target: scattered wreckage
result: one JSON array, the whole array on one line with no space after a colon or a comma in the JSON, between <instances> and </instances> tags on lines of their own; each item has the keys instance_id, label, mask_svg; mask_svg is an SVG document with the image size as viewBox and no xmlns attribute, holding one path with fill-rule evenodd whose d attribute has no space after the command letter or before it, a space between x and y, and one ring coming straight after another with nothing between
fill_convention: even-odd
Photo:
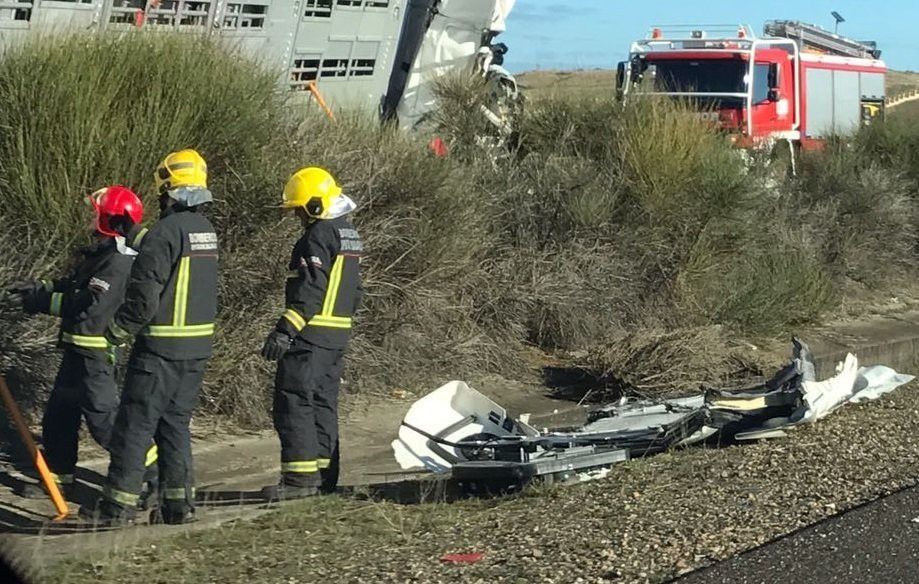
<instances>
[{"instance_id":1,"label":"scattered wreckage","mask_svg":"<svg viewBox=\"0 0 919 584\"><path fill-rule=\"evenodd\" d=\"M820 420L846 403L873 400L915 379L884 366L859 367L855 356L849 353L832 378L817 382L813 357L807 345L795 338L792 361L763 384L727 389L703 388L701 395L660 401L626 400L592 410L584 426L540 431L527 423L525 416L515 418L489 398L460 381L450 382L417 401L409 410L392 445L397 462L405 470L425 470L442 475L447 475L469 494L502 493L516 491L532 482L581 482L607 476L614 464L715 438L722 441L743 441L783 437L792 428Z\"/></svg>"}]
</instances>

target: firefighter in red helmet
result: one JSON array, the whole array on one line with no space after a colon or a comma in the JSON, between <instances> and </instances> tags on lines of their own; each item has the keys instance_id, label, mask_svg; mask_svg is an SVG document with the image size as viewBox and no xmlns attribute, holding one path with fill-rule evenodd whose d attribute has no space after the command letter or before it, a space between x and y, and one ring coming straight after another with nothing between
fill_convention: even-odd
<instances>
[{"instance_id":1,"label":"firefighter in red helmet","mask_svg":"<svg viewBox=\"0 0 919 584\"><path fill-rule=\"evenodd\" d=\"M48 465L66 495L71 492L78 455L78 434L82 417L95 441L108 450L118 403L118 392L114 375L115 349L103 336L104 329L122 301L136 251L145 232L140 226L143 216L143 204L134 192L122 186L111 186L97 191L87 198L95 211L95 241L80 252L72 272L66 278L15 283L8 290L11 299L28 314L44 313L61 318L59 345L63 350L63 358L42 419L42 440ZM28 497L46 496L41 488L30 483L21 488L20 494ZM148 464L156 460L156 451L153 445L148 454ZM156 465L149 464L152 474Z\"/></svg>"}]
</instances>

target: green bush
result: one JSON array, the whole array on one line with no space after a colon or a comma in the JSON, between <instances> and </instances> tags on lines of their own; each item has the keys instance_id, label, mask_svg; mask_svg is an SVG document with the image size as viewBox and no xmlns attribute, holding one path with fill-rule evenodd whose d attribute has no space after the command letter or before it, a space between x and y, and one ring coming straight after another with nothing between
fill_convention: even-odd
<instances>
[{"instance_id":1,"label":"green bush","mask_svg":"<svg viewBox=\"0 0 919 584\"><path fill-rule=\"evenodd\" d=\"M805 156L800 180L794 183L786 202L793 215L789 219L800 222L819 243L820 260L839 285L849 280L877 289L908 280L915 274L919 213L917 209L919 185L910 179L908 165L912 155L910 148L902 147L904 141L912 139L910 134L884 126L874 126L865 131L854 143L833 140L824 151ZM884 139L895 140L894 146L881 147L877 141Z\"/></svg>"},{"instance_id":2,"label":"green bush","mask_svg":"<svg viewBox=\"0 0 919 584\"><path fill-rule=\"evenodd\" d=\"M695 247L687 269L680 274L681 304L684 312L690 316L694 311L710 322L731 324L742 331L757 334L782 332L788 327L814 322L838 300L832 282L804 233L796 230L773 226L762 233L753 234L758 224L730 250L725 246L712 246L706 241Z\"/></svg>"},{"instance_id":3,"label":"green bush","mask_svg":"<svg viewBox=\"0 0 919 584\"><path fill-rule=\"evenodd\" d=\"M860 160L866 163L879 165L884 168L903 174L913 181L914 191L919 185L919 123L914 119L904 120L898 117L894 117L887 122L872 125L860 133L855 143Z\"/></svg>"},{"instance_id":4,"label":"green bush","mask_svg":"<svg viewBox=\"0 0 919 584\"><path fill-rule=\"evenodd\" d=\"M271 367L256 355L262 341L282 310L282 290L290 249L300 232L297 222L273 209L287 176L305 164L319 164L332 170L362 207L356 218L370 251L364 270L368 291L347 373L351 388L415 383L426 386L446 375L507 366L520 345L510 336L475 321L470 291L483 280L484 252L490 250L487 214L469 206L475 182L458 161L434 158L421 141L361 116L342 113L336 123L299 105L289 108L275 88L276 75L203 38L183 35L127 34L123 36L81 35L38 40L9 51L0 60L0 121L7 131L0 135L0 217L20 253L5 255L0 271L3 281L51 274L65 269L70 250L87 240L91 213L81 200L94 189L113 182L126 184L145 196L148 222L157 215L151 173L166 152L185 147L198 148L208 161L211 187L217 200L212 210L221 240L220 310L216 346L203 393L205 411L229 415L244 423L263 424L270 403ZM0 346L5 371L20 392L39 401L53 374L54 319L27 319L4 310Z\"/></svg>"},{"instance_id":5,"label":"green bush","mask_svg":"<svg viewBox=\"0 0 919 584\"><path fill-rule=\"evenodd\" d=\"M184 147L198 148L210 163L213 190L225 204L220 215L237 218L237 211L253 201L245 180L259 169L248 165L261 162L261 151L270 141L273 121L283 111L280 98L272 90L275 76L198 36L163 37L155 34L106 35L39 39L10 49L0 61L0 138L0 186L5 194L0 201L0 213L15 230L23 230L48 244L66 246L85 235L86 221L82 198L95 189L110 183L123 183L146 196L149 217L155 213L151 171L166 153Z\"/></svg>"}]
</instances>

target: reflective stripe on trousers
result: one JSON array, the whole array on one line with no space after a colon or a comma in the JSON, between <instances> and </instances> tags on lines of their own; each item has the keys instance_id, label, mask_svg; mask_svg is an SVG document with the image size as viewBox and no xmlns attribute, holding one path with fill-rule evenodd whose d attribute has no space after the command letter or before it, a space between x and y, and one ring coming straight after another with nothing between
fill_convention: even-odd
<instances>
[{"instance_id":1,"label":"reflective stripe on trousers","mask_svg":"<svg viewBox=\"0 0 919 584\"><path fill-rule=\"evenodd\" d=\"M281 467L281 471L285 473L315 473L319 471L318 461L314 460L310 460L306 461L296 461L282 462Z\"/></svg>"},{"instance_id":2,"label":"reflective stripe on trousers","mask_svg":"<svg viewBox=\"0 0 919 584\"><path fill-rule=\"evenodd\" d=\"M149 467L157 463L158 459L158 449L156 444L153 444L148 450L146 454L145 461L145 467Z\"/></svg>"},{"instance_id":3,"label":"reflective stripe on trousers","mask_svg":"<svg viewBox=\"0 0 919 584\"><path fill-rule=\"evenodd\" d=\"M178 488L165 488L163 491L163 498L169 500L177 500L182 501L186 500L186 487L180 487ZM189 495L192 501L195 497L196 492L194 486L187 490Z\"/></svg>"},{"instance_id":4,"label":"reflective stripe on trousers","mask_svg":"<svg viewBox=\"0 0 919 584\"><path fill-rule=\"evenodd\" d=\"M137 505L139 499L138 495L129 493L115 489L108 485L106 485L103 490L103 497L122 506L133 507Z\"/></svg>"}]
</instances>

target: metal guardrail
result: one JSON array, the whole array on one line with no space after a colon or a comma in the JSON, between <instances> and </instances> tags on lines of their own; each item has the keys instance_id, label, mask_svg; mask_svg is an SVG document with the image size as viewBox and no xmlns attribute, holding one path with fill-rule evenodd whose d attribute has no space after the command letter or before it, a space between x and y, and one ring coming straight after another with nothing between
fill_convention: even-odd
<instances>
[{"instance_id":1,"label":"metal guardrail","mask_svg":"<svg viewBox=\"0 0 919 584\"><path fill-rule=\"evenodd\" d=\"M908 102L919 100L919 89L917 89L909 92L903 93L893 97L888 97L885 101L885 107L889 109Z\"/></svg>"}]
</instances>

